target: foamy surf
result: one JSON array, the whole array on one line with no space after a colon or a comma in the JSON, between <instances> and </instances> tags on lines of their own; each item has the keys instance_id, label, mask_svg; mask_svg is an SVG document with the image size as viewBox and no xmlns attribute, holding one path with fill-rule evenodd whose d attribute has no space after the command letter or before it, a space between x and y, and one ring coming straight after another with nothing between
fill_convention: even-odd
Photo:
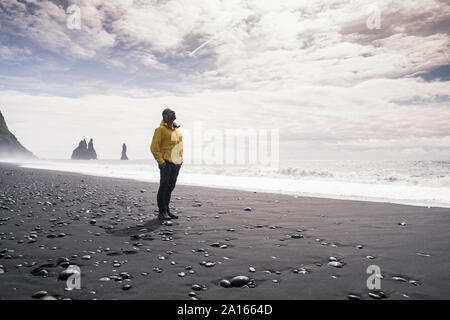
<instances>
[{"instance_id":1,"label":"foamy surf","mask_svg":"<svg viewBox=\"0 0 450 320\"><path fill-rule=\"evenodd\" d=\"M434 162L411 162L411 168L406 168L404 163L394 163L389 167L386 163L358 161L361 171L355 170L355 165L347 162L305 161L296 163L296 167L289 166L279 169L244 167L196 166L187 164L183 164L182 172L178 178L178 184L208 187L288 194L298 196L309 196L325 198L383 202L418 206L435 207L450 207L450 188L447 183L449 178L445 175L447 163L441 169L439 162L436 168L432 168ZM98 176L132 179L149 182L159 182L159 172L153 160L132 160L128 161L112 160L84 161L52 160L37 160L35 161L16 161L20 166L28 168L73 172ZM351 174L346 174L345 165L352 169Z\"/></svg>"}]
</instances>

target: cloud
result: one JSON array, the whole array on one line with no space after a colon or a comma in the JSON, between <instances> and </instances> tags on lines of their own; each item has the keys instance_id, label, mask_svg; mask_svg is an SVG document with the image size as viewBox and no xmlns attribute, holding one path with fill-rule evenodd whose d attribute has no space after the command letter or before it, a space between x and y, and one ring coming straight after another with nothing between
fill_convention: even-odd
<instances>
[{"instance_id":1,"label":"cloud","mask_svg":"<svg viewBox=\"0 0 450 320\"><path fill-rule=\"evenodd\" d=\"M152 96L147 92L132 92L120 91L106 95L94 95L72 98L30 95L17 92L0 92L0 102L8 118L21 119L21 126L10 125L37 155L51 154L58 157L64 157L72 146L83 137L92 137L97 140L103 158L115 158L118 143L127 142L132 158L148 158L148 144L154 127L158 125L161 111L166 105L176 109L183 130L192 131L196 121L202 122L204 128L214 128L220 130L243 128L279 128L282 157L293 157L312 158L316 155L326 158L368 155L381 157L398 155L412 148L422 148L424 152L409 154L410 158L421 156L437 159L448 155L447 146L450 135L448 104L433 100L419 104L400 104L395 102L413 94L424 99L444 95L449 89L448 83L438 82L426 82L418 78L370 80L353 87L327 86L304 86L295 91L285 90L262 92L254 90L201 92L187 96L156 93ZM52 144L41 144L48 140L52 140ZM389 90L395 84L396 90Z\"/></svg>"},{"instance_id":2,"label":"cloud","mask_svg":"<svg viewBox=\"0 0 450 320\"><path fill-rule=\"evenodd\" d=\"M447 70L450 41L448 29L450 6L447 1L427 0L397 1L328 0L312 1L226 0L131 1L78 0L70 3L80 6L81 30L72 30L66 27L68 1L4 0L1 4L0 65L6 66L0 74L0 103L12 119L15 128L37 154L65 155L68 147L87 134L98 137L102 154L112 157L116 154L116 144L127 138L131 143L130 153L136 157L147 157L146 138L164 105L175 106L187 129L198 119L223 129L250 125L282 128L283 150L290 156L299 155L342 156L346 154L376 157L376 150L390 157L398 153L413 157L413 150L422 149L416 155L438 158L449 154L441 150L450 136L448 98L449 86ZM71 129L71 133L56 137L50 129L41 131L39 136L32 135L37 129L24 110L33 114L38 110L38 122L56 126L53 130ZM381 29L369 29L366 22L374 7L379 9ZM42 146L39 140L55 139L56 147ZM14 119L29 119L30 123L23 122L14 124ZM440 77L432 76L436 68Z\"/></svg>"}]
</instances>

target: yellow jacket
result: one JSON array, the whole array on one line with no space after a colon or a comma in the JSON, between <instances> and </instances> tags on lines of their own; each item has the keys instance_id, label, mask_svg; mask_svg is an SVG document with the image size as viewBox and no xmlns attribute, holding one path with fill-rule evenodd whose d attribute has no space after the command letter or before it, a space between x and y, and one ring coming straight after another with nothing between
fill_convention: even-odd
<instances>
[{"instance_id":1,"label":"yellow jacket","mask_svg":"<svg viewBox=\"0 0 450 320\"><path fill-rule=\"evenodd\" d=\"M158 163L160 165L167 161L177 164L181 164L183 159L182 160L183 152L182 135L180 130L178 129L180 126L174 122L173 123L174 130L167 127L167 123L163 120L160 125L155 131L153 137L150 149L154 157Z\"/></svg>"}]
</instances>

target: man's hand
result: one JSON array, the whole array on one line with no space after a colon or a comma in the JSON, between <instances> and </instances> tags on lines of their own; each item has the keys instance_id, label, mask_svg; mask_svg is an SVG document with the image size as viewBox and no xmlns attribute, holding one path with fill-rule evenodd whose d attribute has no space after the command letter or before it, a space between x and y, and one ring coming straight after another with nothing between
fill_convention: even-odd
<instances>
[{"instance_id":1,"label":"man's hand","mask_svg":"<svg viewBox=\"0 0 450 320\"><path fill-rule=\"evenodd\" d=\"M159 167L160 169L165 168L166 164L165 162L159 165Z\"/></svg>"}]
</instances>

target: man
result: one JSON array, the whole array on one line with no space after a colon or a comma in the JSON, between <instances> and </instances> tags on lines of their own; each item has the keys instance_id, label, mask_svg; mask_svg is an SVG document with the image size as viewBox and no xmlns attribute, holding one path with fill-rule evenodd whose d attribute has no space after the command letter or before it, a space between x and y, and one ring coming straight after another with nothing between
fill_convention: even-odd
<instances>
[{"instance_id":1,"label":"man","mask_svg":"<svg viewBox=\"0 0 450 320\"><path fill-rule=\"evenodd\" d=\"M157 202L159 210L158 216L160 220L176 219L178 216L170 212L169 205L171 194L175 187L179 171L181 167L182 163L183 148L182 141L182 135L179 129L180 126L173 121L176 119L176 112L167 107L162 113L163 119L159 127L155 130L151 145L151 151L158 164L160 171L160 184L157 196Z\"/></svg>"}]
</instances>

